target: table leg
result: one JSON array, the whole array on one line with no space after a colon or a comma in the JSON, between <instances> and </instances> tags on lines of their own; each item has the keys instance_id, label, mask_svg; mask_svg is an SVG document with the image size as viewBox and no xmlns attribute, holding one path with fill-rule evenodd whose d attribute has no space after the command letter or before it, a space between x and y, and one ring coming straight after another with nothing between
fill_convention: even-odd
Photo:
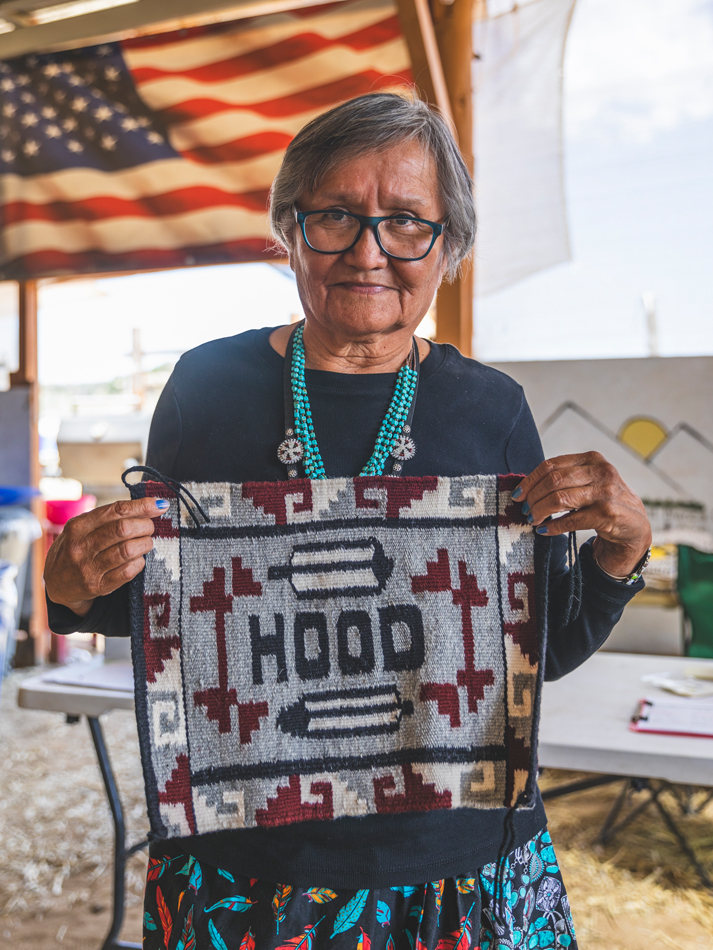
<instances>
[{"instance_id":1,"label":"table leg","mask_svg":"<svg viewBox=\"0 0 713 950\"><path fill-rule=\"evenodd\" d=\"M713 882L705 869L698 860L687 838L679 828L670 813L659 799L659 796L666 786L662 785L657 791L652 793L653 802L672 833L678 841L680 846L697 872L704 886L713 890Z\"/></svg>"},{"instance_id":2,"label":"table leg","mask_svg":"<svg viewBox=\"0 0 713 950\"><path fill-rule=\"evenodd\" d=\"M680 803L675 786L665 781L654 784L648 779L631 779L626 781L611 809L599 834L599 841L604 844L612 840L614 836L650 806L654 805L698 874L701 881L706 888L713 889L713 883L708 873L698 859L688 839L678 826L670 812L659 798L664 791L670 791ZM622 820L615 822L631 790L647 792L647 796L644 800L630 810Z\"/></svg>"},{"instance_id":3,"label":"table leg","mask_svg":"<svg viewBox=\"0 0 713 950\"><path fill-rule=\"evenodd\" d=\"M549 800L576 792L586 790L620 781L622 777L615 775L603 775L568 783L561 785L552 787L541 791L541 796L543 801Z\"/></svg>"},{"instance_id":4,"label":"table leg","mask_svg":"<svg viewBox=\"0 0 713 950\"><path fill-rule=\"evenodd\" d=\"M144 846L147 842L126 850L125 843L126 834L123 810L100 722L97 717L87 717L89 726L111 810L115 834L113 904L112 922L109 931L102 946L102 950L129 950L140 950L141 944L119 941L118 937L123 923L125 895L125 869L127 856Z\"/></svg>"},{"instance_id":5,"label":"table leg","mask_svg":"<svg viewBox=\"0 0 713 950\"><path fill-rule=\"evenodd\" d=\"M652 796L646 799L634 808L620 821L615 822L623 807L627 797L632 790L639 791L650 788L645 780L631 779L625 781L621 791L611 808L599 835L599 841L603 844L607 843L620 831L629 824L652 803Z\"/></svg>"}]
</instances>

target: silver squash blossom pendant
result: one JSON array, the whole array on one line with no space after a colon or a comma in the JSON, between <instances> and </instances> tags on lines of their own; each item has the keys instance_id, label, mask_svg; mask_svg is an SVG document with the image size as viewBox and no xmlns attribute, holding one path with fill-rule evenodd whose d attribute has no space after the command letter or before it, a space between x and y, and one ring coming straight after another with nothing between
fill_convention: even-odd
<instances>
[{"instance_id":1,"label":"silver squash blossom pendant","mask_svg":"<svg viewBox=\"0 0 713 950\"><path fill-rule=\"evenodd\" d=\"M293 430L288 430L286 433L288 437L278 446L277 453L278 458L281 463L287 466L293 466L300 462L304 455L304 448L302 442L293 436ZM296 477L297 471L293 469L288 472L289 477Z\"/></svg>"},{"instance_id":2,"label":"silver squash blossom pendant","mask_svg":"<svg viewBox=\"0 0 713 950\"><path fill-rule=\"evenodd\" d=\"M401 462L408 461L413 458L416 452L416 446L414 440L407 435L402 433L396 440L390 454L395 459Z\"/></svg>"}]
</instances>

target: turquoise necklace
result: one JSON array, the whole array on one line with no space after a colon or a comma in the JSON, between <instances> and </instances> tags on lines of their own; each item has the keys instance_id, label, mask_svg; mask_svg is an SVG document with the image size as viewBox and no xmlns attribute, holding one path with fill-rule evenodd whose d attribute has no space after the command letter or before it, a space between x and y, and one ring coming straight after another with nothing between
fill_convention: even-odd
<instances>
[{"instance_id":1,"label":"turquoise necklace","mask_svg":"<svg viewBox=\"0 0 713 950\"><path fill-rule=\"evenodd\" d=\"M293 478L298 476L297 464L303 464L306 477L310 479L327 479L326 473L315 435L305 379L305 356L302 324L293 332L285 359L286 378L289 366L289 400L287 377L285 381L286 416L290 401L294 421L292 426L286 421L286 438L278 448L278 459L288 467L288 476ZM415 368L405 363L399 371L393 397L378 434L372 454L360 473L360 476L375 476L384 474L384 467L389 458L393 459L390 474L397 475L401 473L403 464L415 455L416 447L410 435L411 427L408 423L412 415L419 375L418 351L414 340L410 360Z\"/></svg>"}]
</instances>

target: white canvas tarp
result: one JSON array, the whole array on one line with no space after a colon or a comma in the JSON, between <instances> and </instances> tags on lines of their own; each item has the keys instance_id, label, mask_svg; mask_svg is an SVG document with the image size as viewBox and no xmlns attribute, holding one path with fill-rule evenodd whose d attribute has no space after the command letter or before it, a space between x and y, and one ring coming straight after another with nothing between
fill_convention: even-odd
<instances>
[{"instance_id":1,"label":"white canvas tarp","mask_svg":"<svg viewBox=\"0 0 713 950\"><path fill-rule=\"evenodd\" d=\"M539 270L571 258L562 181L562 65L567 32L575 0L533 0L506 13L474 22L474 84L476 180L476 198L479 221L476 249L476 293L482 296L498 291Z\"/></svg>"}]
</instances>

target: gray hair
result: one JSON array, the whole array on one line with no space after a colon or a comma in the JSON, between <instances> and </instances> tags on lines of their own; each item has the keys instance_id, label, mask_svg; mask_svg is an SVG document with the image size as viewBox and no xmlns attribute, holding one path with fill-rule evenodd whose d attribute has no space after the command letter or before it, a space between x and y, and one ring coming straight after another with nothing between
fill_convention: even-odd
<instances>
[{"instance_id":1,"label":"gray hair","mask_svg":"<svg viewBox=\"0 0 713 950\"><path fill-rule=\"evenodd\" d=\"M287 148L281 166L270 191L270 222L273 236L278 244L285 248L291 247L295 229L294 207L302 194L316 189L327 174L340 165L366 152L380 151L409 140L418 142L434 159L446 225L443 234L447 265L446 276L450 281L458 274L462 263L469 255L474 245L476 224L472 179L449 128L442 116L413 95L379 92L352 99L318 116L302 128Z\"/></svg>"}]
</instances>

